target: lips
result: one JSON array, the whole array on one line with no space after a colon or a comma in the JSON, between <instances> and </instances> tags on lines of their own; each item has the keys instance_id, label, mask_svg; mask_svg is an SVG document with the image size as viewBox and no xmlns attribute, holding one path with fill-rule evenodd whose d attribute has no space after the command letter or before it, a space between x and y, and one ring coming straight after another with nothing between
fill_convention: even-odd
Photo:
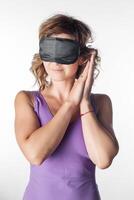
<instances>
[{"instance_id":1,"label":"lips","mask_svg":"<svg viewBox=\"0 0 134 200\"><path fill-rule=\"evenodd\" d=\"M55 71L62 71L64 69L52 69Z\"/></svg>"}]
</instances>

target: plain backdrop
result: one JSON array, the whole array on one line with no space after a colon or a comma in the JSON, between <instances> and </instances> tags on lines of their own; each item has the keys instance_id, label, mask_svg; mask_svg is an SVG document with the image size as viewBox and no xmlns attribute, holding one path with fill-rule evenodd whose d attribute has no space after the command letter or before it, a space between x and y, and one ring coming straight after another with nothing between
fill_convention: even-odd
<instances>
[{"instance_id":1,"label":"plain backdrop","mask_svg":"<svg viewBox=\"0 0 134 200\"><path fill-rule=\"evenodd\" d=\"M0 2L0 78L0 164L0 200L21 200L29 178L29 164L23 155L16 142L14 131L14 98L17 92L21 90L37 90L38 86L33 86L35 80L32 74L29 70L34 53L38 53L38 29L41 22L54 14L62 13L71 15L81 20L86 23L92 28L94 39L93 47L98 48L102 60L101 62L100 73L92 88L92 92L97 93L103 93L109 95L112 101L113 111L113 126L120 146L120 150L118 154L114 159L112 164L109 168L102 170L96 167L96 178L101 196L102 200L130 200L134 199L134 158L133 154L134 150L134 129L133 125L134 113L134 99L133 95L134 75L134 47L134 25L133 21L134 17L134 1L130 0L114 0L110 1L104 0L85 0L81 1L71 0L56 0L58 1L46 0L5 0Z\"/></svg>"}]
</instances>

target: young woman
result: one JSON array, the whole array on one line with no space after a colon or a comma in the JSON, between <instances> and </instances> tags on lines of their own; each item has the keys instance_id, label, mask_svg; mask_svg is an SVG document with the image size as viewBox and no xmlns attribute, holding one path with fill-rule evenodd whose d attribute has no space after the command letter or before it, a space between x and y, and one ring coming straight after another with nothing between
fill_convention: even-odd
<instances>
[{"instance_id":1,"label":"young woman","mask_svg":"<svg viewBox=\"0 0 134 200\"><path fill-rule=\"evenodd\" d=\"M35 54L32 63L31 69L35 76L39 84L39 90L31 91L22 90L18 92L15 98L15 133L18 144L26 158L30 163L30 176L28 184L24 193L23 200L99 200L101 199L97 183L95 177L95 167L102 169L108 168L119 151L119 145L114 133L112 125L112 103L110 97L106 94L95 94L90 92L95 78L94 73L97 68L97 64L99 60L98 51L86 45L88 41L92 42L92 34L90 28L83 22L71 16L61 14L57 14L49 18L40 25L39 32L39 53Z\"/></svg>"}]
</instances>

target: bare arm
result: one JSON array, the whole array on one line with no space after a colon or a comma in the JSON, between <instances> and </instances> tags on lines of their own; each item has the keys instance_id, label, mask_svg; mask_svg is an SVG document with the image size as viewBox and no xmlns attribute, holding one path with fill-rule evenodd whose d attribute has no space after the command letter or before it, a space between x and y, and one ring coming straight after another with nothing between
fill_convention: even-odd
<instances>
[{"instance_id":1,"label":"bare arm","mask_svg":"<svg viewBox=\"0 0 134 200\"><path fill-rule=\"evenodd\" d=\"M106 168L110 166L114 157L115 157L119 150L119 145L114 133L113 126L113 118L112 103L109 96L107 95L101 95L100 106L99 105L98 119L95 114L96 113L89 112L91 113L88 113L82 117L82 125L85 143L89 154L91 159L98 167L102 169ZM82 113L88 110L92 107L89 102L85 101L81 107L81 111Z\"/></svg>"},{"instance_id":2,"label":"bare arm","mask_svg":"<svg viewBox=\"0 0 134 200\"><path fill-rule=\"evenodd\" d=\"M45 159L52 153L53 153L61 141L65 133L73 113L74 105L73 107L72 103L66 101L60 108L54 117L45 125L41 127L40 127L38 119L35 113L30 100L26 92L25 91L21 91L16 94L14 105L15 107L15 133L17 142L26 158L33 164L40 165L44 159Z\"/></svg>"}]
</instances>

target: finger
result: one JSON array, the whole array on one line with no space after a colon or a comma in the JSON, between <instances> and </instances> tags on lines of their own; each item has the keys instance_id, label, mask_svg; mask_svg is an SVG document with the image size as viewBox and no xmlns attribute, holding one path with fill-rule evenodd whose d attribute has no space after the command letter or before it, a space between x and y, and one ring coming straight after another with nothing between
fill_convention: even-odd
<instances>
[{"instance_id":1,"label":"finger","mask_svg":"<svg viewBox=\"0 0 134 200\"><path fill-rule=\"evenodd\" d=\"M89 73L91 77L92 76L94 69L94 65L95 61L94 63L95 55L96 54L92 55L90 59L89 66L88 75Z\"/></svg>"},{"instance_id":2,"label":"finger","mask_svg":"<svg viewBox=\"0 0 134 200\"><path fill-rule=\"evenodd\" d=\"M89 68L90 65L88 64L90 64L89 61L88 61L85 68L84 69L82 73L79 78L85 79L87 76Z\"/></svg>"},{"instance_id":3,"label":"finger","mask_svg":"<svg viewBox=\"0 0 134 200\"><path fill-rule=\"evenodd\" d=\"M96 56L96 51L93 51L90 58L90 64L92 65L94 63Z\"/></svg>"},{"instance_id":4,"label":"finger","mask_svg":"<svg viewBox=\"0 0 134 200\"><path fill-rule=\"evenodd\" d=\"M83 75L86 74L87 74L90 64L89 60L88 60L84 69L82 73Z\"/></svg>"}]
</instances>

